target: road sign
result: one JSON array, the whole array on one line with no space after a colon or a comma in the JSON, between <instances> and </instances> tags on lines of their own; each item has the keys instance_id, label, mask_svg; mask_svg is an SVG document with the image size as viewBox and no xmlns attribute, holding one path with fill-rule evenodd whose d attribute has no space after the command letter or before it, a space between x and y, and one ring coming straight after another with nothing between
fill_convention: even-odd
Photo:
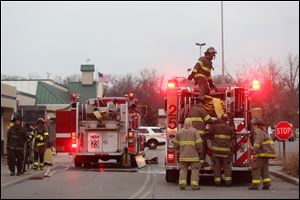
<instances>
[{"instance_id":1,"label":"road sign","mask_svg":"<svg viewBox=\"0 0 300 200\"><path fill-rule=\"evenodd\" d=\"M276 130L275 134L278 139L283 140L287 140L292 134L292 125L286 121L283 121L279 122L276 126Z\"/></svg>"}]
</instances>

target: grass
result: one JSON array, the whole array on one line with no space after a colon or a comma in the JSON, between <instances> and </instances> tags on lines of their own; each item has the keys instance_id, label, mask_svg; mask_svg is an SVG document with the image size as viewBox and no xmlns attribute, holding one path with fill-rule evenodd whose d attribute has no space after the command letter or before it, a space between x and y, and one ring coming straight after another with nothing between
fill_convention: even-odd
<instances>
[{"instance_id":1,"label":"grass","mask_svg":"<svg viewBox=\"0 0 300 200\"><path fill-rule=\"evenodd\" d=\"M294 153L290 155L289 155L283 163L283 170L290 175L295 177L299 178L299 153Z\"/></svg>"}]
</instances>

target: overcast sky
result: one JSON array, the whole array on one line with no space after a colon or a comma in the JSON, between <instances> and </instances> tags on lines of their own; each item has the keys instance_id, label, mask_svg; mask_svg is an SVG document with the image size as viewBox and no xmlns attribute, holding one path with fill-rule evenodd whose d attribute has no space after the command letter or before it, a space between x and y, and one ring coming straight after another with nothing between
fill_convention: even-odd
<instances>
[{"instance_id":1,"label":"overcast sky","mask_svg":"<svg viewBox=\"0 0 300 200\"><path fill-rule=\"evenodd\" d=\"M47 72L51 73L50 79L56 76L65 77L74 74L80 74L80 65L85 64L87 59L91 59L90 64L95 64L96 70L106 74L117 74L121 75L129 73L137 74L144 69L156 69L159 74L171 74L168 76L187 76L187 68L193 67L199 57L200 49L195 43L207 43L202 49L202 53L210 46L216 47L218 53L214 62L215 70L212 75L221 74L221 2L79 2L1 2L1 74L26 76L34 73L39 74L41 78L47 78ZM299 55L299 2L226 2L223 7L224 11L224 38L225 64L226 70L233 75L243 64L254 65L268 62L271 57L276 62L283 63L289 54Z\"/></svg>"}]
</instances>

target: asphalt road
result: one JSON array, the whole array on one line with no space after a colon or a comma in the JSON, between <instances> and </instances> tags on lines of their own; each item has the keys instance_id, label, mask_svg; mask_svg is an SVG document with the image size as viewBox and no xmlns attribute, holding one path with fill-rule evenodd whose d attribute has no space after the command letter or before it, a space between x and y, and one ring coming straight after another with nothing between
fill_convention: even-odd
<instances>
[{"instance_id":1,"label":"asphalt road","mask_svg":"<svg viewBox=\"0 0 300 200\"><path fill-rule=\"evenodd\" d=\"M219 187L217 188L208 182L200 182L201 190L197 191L193 191L188 188L184 191L179 191L177 183L168 183L165 181L164 166L164 154L165 150L160 146L158 150L147 150L147 157L151 158L155 156L159 157L159 164L149 165L140 169L122 169L113 167L99 168L97 166L87 169L80 169L73 167L73 163L69 163L67 168L62 167L51 175L50 177L39 179L38 178L25 181L15 185L5 188L1 190L1 198L5 199L8 198L36 199L45 198L70 198L74 199L87 198L101 198L110 199L114 198L135 199L149 199L162 198L175 199L180 198L185 199L189 198L228 199L242 198L283 199L299 198L299 187L276 178L272 176L272 187L270 191L265 191L261 190L255 191L251 191L247 190L248 184L244 183L236 184L229 188L225 187Z\"/></svg>"}]
</instances>

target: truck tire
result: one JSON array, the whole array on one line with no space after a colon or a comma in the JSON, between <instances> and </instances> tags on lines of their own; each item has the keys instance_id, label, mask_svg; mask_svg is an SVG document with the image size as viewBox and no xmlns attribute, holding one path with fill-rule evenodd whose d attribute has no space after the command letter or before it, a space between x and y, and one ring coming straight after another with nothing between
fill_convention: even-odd
<instances>
[{"instance_id":1,"label":"truck tire","mask_svg":"<svg viewBox=\"0 0 300 200\"><path fill-rule=\"evenodd\" d=\"M166 177L165 177L167 182L178 182L179 176L179 170L166 170Z\"/></svg>"},{"instance_id":2,"label":"truck tire","mask_svg":"<svg viewBox=\"0 0 300 200\"><path fill-rule=\"evenodd\" d=\"M74 160L75 167L79 167L77 168L82 167L82 160L81 162L80 158L76 157Z\"/></svg>"},{"instance_id":3,"label":"truck tire","mask_svg":"<svg viewBox=\"0 0 300 200\"><path fill-rule=\"evenodd\" d=\"M151 149L156 149L158 144L158 141L153 139L150 139L147 143L148 148Z\"/></svg>"}]
</instances>

